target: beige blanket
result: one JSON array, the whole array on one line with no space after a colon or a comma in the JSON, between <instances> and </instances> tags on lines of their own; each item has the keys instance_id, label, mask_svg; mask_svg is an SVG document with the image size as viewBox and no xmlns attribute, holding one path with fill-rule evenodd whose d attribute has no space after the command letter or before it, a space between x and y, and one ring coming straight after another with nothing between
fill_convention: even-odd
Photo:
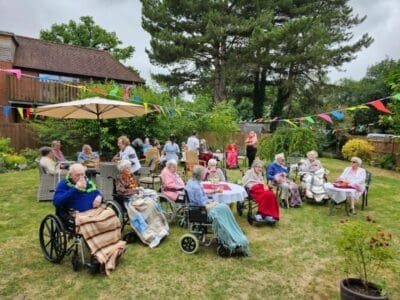
<instances>
[{"instance_id":1,"label":"beige blanket","mask_svg":"<svg viewBox=\"0 0 400 300\"><path fill-rule=\"evenodd\" d=\"M99 208L93 209L83 212L77 212L75 217L76 233L83 236L90 249L92 255L94 255L100 264L104 265L106 274L109 275L116 265L116 260L123 252L127 243L121 240L121 225L119 220L115 213L111 208L99 207Z\"/></svg>"},{"instance_id":2,"label":"beige blanket","mask_svg":"<svg viewBox=\"0 0 400 300\"><path fill-rule=\"evenodd\" d=\"M127 210L132 227L143 243L147 244L149 247L153 248L157 246L163 238L169 234L169 228L168 223L158 204L154 199L156 199L157 195L155 191L146 189L142 195L134 195L127 206Z\"/></svg>"}]
</instances>

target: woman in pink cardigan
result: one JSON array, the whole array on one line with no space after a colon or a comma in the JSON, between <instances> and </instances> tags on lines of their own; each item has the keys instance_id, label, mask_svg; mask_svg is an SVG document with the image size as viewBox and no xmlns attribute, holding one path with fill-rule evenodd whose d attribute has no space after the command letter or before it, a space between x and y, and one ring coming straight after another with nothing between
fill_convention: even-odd
<instances>
[{"instance_id":1,"label":"woman in pink cardigan","mask_svg":"<svg viewBox=\"0 0 400 300\"><path fill-rule=\"evenodd\" d=\"M163 194L173 201L175 201L182 192L185 186L185 184L178 174L177 169L177 164L176 160L172 159L167 161L166 166L161 173L161 177L162 183L161 190Z\"/></svg>"}]
</instances>

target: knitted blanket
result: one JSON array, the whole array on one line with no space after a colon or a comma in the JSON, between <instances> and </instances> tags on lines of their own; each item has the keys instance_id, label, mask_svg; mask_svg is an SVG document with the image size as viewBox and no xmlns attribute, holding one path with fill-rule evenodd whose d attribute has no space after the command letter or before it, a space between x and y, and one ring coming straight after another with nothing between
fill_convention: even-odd
<instances>
[{"instance_id":1,"label":"knitted blanket","mask_svg":"<svg viewBox=\"0 0 400 300\"><path fill-rule=\"evenodd\" d=\"M246 237L234 218L234 217L229 207L225 203L221 203L209 209L208 216L212 223L214 234L218 240L222 244L233 252L239 248L240 248L244 255L250 255L249 246L248 248L249 243Z\"/></svg>"},{"instance_id":2,"label":"knitted blanket","mask_svg":"<svg viewBox=\"0 0 400 300\"><path fill-rule=\"evenodd\" d=\"M147 245L151 248L158 246L162 239L169 234L169 225L160 207L156 201L157 194L154 190L145 189L143 195L133 195L127 205L127 210L132 227L143 243Z\"/></svg>"},{"instance_id":3,"label":"knitted blanket","mask_svg":"<svg viewBox=\"0 0 400 300\"><path fill-rule=\"evenodd\" d=\"M93 209L83 212L77 212L75 218L76 233L82 235L90 249L92 255L94 255L100 264L104 265L106 274L109 275L116 265L116 259L123 253L126 243L127 242L121 240L121 224L115 213L111 208L100 207L99 208Z\"/></svg>"}]
</instances>

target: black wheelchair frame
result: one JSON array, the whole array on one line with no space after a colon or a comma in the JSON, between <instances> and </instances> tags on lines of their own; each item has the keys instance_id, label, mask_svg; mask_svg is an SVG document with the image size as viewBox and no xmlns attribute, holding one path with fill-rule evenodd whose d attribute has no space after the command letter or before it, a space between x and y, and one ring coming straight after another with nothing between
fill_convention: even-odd
<instances>
[{"instance_id":1,"label":"black wheelchair frame","mask_svg":"<svg viewBox=\"0 0 400 300\"><path fill-rule=\"evenodd\" d=\"M65 256L71 256L71 262L73 270L77 271L81 269L81 267L88 267L91 273L97 273L101 271L101 266L92 255L88 260L85 254L85 250L88 248L82 236L75 232L74 210L56 209L55 214L48 214L42 221L39 228L39 241L42 252L46 260L53 263L61 263ZM120 220L121 220L121 209L117 202L109 200L102 204L113 209ZM73 243L69 243L72 239Z\"/></svg>"},{"instance_id":2,"label":"black wheelchair frame","mask_svg":"<svg viewBox=\"0 0 400 300\"><path fill-rule=\"evenodd\" d=\"M189 233L182 235L179 242L180 248L184 253L189 254L193 254L197 252L200 245L207 247L211 245L215 242L217 243L217 254L222 257L228 257L234 254L231 250L226 247L221 243L217 239L212 231L212 224L208 218L206 207L202 206L193 206L189 205L190 202L187 191L185 189L185 198L186 211L185 216Z\"/></svg>"}]
</instances>

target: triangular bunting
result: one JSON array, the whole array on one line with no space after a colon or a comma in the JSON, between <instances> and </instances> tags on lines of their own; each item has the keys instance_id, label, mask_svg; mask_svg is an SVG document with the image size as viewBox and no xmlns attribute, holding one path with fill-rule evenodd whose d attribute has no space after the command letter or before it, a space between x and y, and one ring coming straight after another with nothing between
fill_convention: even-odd
<instances>
[{"instance_id":1,"label":"triangular bunting","mask_svg":"<svg viewBox=\"0 0 400 300\"><path fill-rule=\"evenodd\" d=\"M284 121L293 126L293 127L297 127L297 125L290 120L286 119L282 120Z\"/></svg>"},{"instance_id":2,"label":"triangular bunting","mask_svg":"<svg viewBox=\"0 0 400 300\"><path fill-rule=\"evenodd\" d=\"M308 117L303 118L310 123L313 123L311 124L315 123L314 119L310 116L306 116Z\"/></svg>"},{"instance_id":3,"label":"triangular bunting","mask_svg":"<svg viewBox=\"0 0 400 300\"><path fill-rule=\"evenodd\" d=\"M331 118L328 114L324 113L318 115L319 117L327 122L332 124L333 122Z\"/></svg>"},{"instance_id":4,"label":"triangular bunting","mask_svg":"<svg viewBox=\"0 0 400 300\"><path fill-rule=\"evenodd\" d=\"M23 108L22 107L18 107L17 110L22 120L23 118L24 120Z\"/></svg>"},{"instance_id":5,"label":"triangular bunting","mask_svg":"<svg viewBox=\"0 0 400 300\"><path fill-rule=\"evenodd\" d=\"M119 91L119 87L120 86L116 85L110 90L108 95L111 96L116 97Z\"/></svg>"},{"instance_id":6,"label":"triangular bunting","mask_svg":"<svg viewBox=\"0 0 400 300\"><path fill-rule=\"evenodd\" d=\"M339 111L334 111L330 113L337 119L340 120L344 119L344 113Z\"/></svg>"},{"instance_id":7,"label":"triangular bunting","mask_svg":"<svg viewBox=\"0 0 400 300\"><path fill-rule=\"evenodd\" d=\"M382 112L391 114L392 112L385 107L381 100L377 100L373 101L367 103L372 106L377 110Z\"/></svg>"},{"instance_id":8,"label":"triangular bunting","mask_svg":"<svg viewBox=\"0 0 400 300\"><path fill-rule=\"evenodd\" d=\"M393 96L391 97L394 99L398 101L400 101L400 93L396 94Z\"/></svg>"}]
</instances>

